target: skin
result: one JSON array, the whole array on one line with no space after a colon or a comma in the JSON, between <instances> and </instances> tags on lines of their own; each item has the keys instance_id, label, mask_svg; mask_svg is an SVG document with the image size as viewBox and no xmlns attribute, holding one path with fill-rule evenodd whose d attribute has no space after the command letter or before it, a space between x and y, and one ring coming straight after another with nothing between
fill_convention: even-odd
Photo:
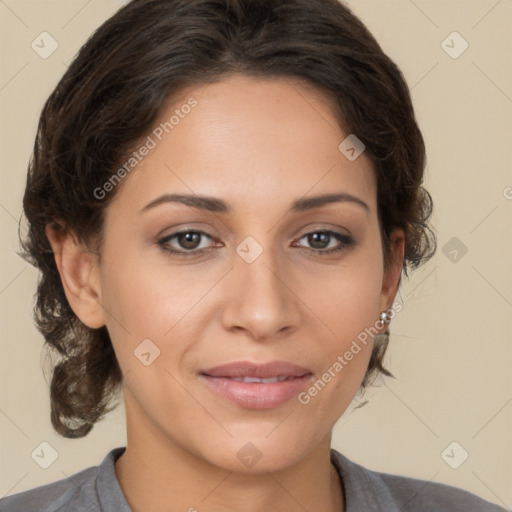
<instances>
[{"instance_id":1,"label":"skin","mask_svg":"<svg viewBox=\"0 0 512 512\"><path fill-rule=\"evenodd\" d=\"M345 510L343 489L329 459L332 427L350 404L363 379L372 349L371 341L305 406L295 398L273 409L251 411L212 393L198 378L199 370L237 360L260 362L284 360L307 367L318 380L364 329L375 325L381 312L391 308L398 288L404 248L404 232L398 228L391 234L394 263L384 272L377 212L377 183L372 164L365 154L350 162L337 148L348 135L338 124L331 101L320 92L291 79L261 79L235 75L214 84L190 87L164 106L156 127L192 96L199 102L124 180L105 214L105 238L99 256L78 244L72 232L61 236L47 228L68 300L79 318L91 328L107 326L123 374L127 425L127 449L114 467L127 501L134 511L210 511L233 510L248 512L264 511ZM232 213L211 213L176 203L164 203L139 214L141 209L163 193L197 194L223 199L232 207ZM354 202L339 202L293 214L289 207L295 199L334 192L350 193L367 203L369 212ZM180 258L165 251L156 241L185 228L206 232L193 246L176 237L166 245L185 252L211 247L203 255ZM333 237L317 242L306 234L329 229L353 237L356 244L326 256L318 253L343 244ZM160 349L160 356L147 367L133 354L138 345L148 337ZM249 235L263 248L263 253L250 264L236 253L237 246ZM236 453L249 441L261 452L261 459L250 468L241 463Z\"/></svg>"}]
</instances>

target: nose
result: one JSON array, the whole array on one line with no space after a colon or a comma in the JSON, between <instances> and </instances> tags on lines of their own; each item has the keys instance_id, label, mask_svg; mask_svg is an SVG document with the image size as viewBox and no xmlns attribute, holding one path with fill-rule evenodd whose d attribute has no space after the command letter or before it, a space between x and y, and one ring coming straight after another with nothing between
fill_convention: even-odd
<instances>
[{"instance_id":1,"label":"nose","mask_svg":"<svg viewBox=\"0 0 512 512\"><path fill-rule=\"evenodd\" d=\"M243 250L236 253L233 260L233 268L224 283L226 299L222 314L222 321L225 329L232 331L245 331L253 338L260 341L272 341L286 333L290 333L298 328L301 320L300 299L293 291L294 285L291 268L286 267L284 260L276 256L271 248L265 249L253 261L245 256L256 249L252 246L244 255Z\"/></svg>"}]
</instances>

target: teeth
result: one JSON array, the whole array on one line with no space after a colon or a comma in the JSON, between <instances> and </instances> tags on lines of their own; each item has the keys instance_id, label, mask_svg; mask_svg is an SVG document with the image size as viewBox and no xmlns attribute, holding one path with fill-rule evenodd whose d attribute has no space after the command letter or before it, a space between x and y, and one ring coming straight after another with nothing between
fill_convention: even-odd
<instances>
[{"instance_id":1,"label":"teeth","mask_svg":"<svg viewBox=\"0 0 512 512\"><path fill-rule=\"evenodd\" d=\"M254 377L232 378L230 379L232 380L240 382L253 383L269 383L280 382L289 379L289 377L285 376L275 376L277 377L268 378L264 378L262 379Z\"/></svg>"}]
</instances>

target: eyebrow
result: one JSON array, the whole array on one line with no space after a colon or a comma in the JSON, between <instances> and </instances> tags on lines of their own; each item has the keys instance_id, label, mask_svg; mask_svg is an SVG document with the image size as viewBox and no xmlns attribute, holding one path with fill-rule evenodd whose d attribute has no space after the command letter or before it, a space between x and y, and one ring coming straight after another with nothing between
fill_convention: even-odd
<instances>
[{"instance_id":1,"label":"eyebrow","mask_svg":"<svg viewBox=\"0 0 512 512\"><path fill-rule=\"evenodd\" d=\"M231 207L224 201L220 199L206 196L202 196L182 194L165 194L158 197L142 208L137 214L141 214L159 205L169 203L179 203L194 208L212 212L228 214L232 211ZM371 208L364 201L357 197L347 193L337 193L335 194L327 194L298 199L292 203L290 210L295 213L320 207L337 202L348 202L359 205L369 213Z\"/></svg>"}]
</instances>

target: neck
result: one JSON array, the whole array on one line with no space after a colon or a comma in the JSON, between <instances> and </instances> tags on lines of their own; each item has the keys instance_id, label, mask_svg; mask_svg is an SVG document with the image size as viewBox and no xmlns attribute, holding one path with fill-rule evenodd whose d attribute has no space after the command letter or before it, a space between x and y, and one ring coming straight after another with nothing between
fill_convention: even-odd
<instances>
[{"instance_id":1,"label":"neck","mask_svg":"<svg viewBox=\"0 0 512 512\"><path fill-rule=\"evenodd\" d=\"M140 414L135 415L127 402L127 449L115 464L115 473L128 503L134 512L150 512L164 510L171 512L198 511L218 512L228 510L236 510L240 512L260 512L270 510L277 512L302 512L306 510L320 510L328 512L344 512L345 508L342 487L338 473L330 461L330 433L312 451L292 465L276 471L250 472L235 472L218 466L178 444L153 423ZM136 417L138 422L132 420Z\"/></svg>"}]
</instances>

